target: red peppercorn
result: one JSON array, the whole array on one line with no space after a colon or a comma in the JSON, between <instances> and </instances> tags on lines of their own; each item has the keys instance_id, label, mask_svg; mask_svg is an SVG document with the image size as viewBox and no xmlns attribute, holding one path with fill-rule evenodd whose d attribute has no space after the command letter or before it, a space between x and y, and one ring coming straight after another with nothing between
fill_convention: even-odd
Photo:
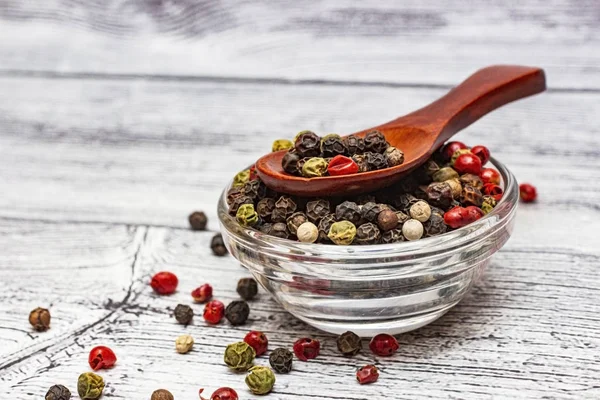
<instances>
[{"instance_id":1,"label":"red peppercorn","mask_svg":"<svg viewBox=\"0 0 600 400\"><path fill-rule=\"evenodd\" d=\"M265 353L266 353L268 345L268 340L266 336L263 332L257 331L250 331L244 338L244 342L250 345L255 351L257 357Z\"/></svg>"},{"instance_id":2,"label":"red peppercorn","mask_svg":"<svg viewBox=\"0 0 600 400\"><path fill-rule=\"evenodd\" d=\"M307 360L316 358L319 354L320 350L320 343L318 340L309 338L301 338L295 342L293 346L293 350L297 358L302 361L307 361Z\"/></svg>"},{"instance_id":3,"label":"red peppercorn","mask_svg":"<svg viewBox=\"0 0 600 400\"><path fill-rule=\"evenodd\" d=\"M342 155L337 155L329 162L327 170L330 176L334 176L354 174L358 172L359 170L358 164L350 158L346 157Z\"/></svg>"},{"instance_id":4,"label":"red peppercorn","mask_svg":"<svg viewBox=\"0 0 600 400\"><path fill-rule=\"evenodd\" d=\"M470 149L471 153L475 155L481 160L481 164L484 165L489 161L490 157L490 152L488 148L484 146L480 145L477 145Z\"/></svg>"},{"instance_id":5,"label":"red peppercorn","mask_svg":"<svg viewBox=\"0 0 600 400\"><path fill-rule=\"evenodd\" d=\"M92 349L89 354L88 362L92 370L96 371L100 369L110 368L116 363L117 359L115 354L110 348L103 346L97 346Z\"/></svg>"},{"instance_id":6,"label":"red peppercorn","mask_svg":"<svg viewBox=\"0 0 600 400\"><path fill-rule=\"evenodd\" d=\"M211 299L213 290L211 285L209 284L204 284L199 287L195 289L191 292L191 296L193 297L194 301L200 303L204 303Z\"/></svg>"},{"instance_id":7,"label":"red peppercorn","mask_svg":"<svg viewBox=\"0 0 600 400\"><path fill-rule=\"evenodd\" d=\"M389 356L393 354L398 350L399 346L397 340L392 336L388 334L379 334L374 337L370 340L369 346L372 352L377 355L382 356Z\"/></svg>"},{"instance_id":8,"label":"red peppercorn","mask_svg":"<svg viewBox=\"0 0 600 400\"><path fill-rule=\"evenodd\" d=\"M485 215L481 209L479 207L475 206L469 206L465 208L466 210L469 221L469 223L473 222L479 219Z\"/></svg>"},{"instance_id":9,"label":"red peppercorn","mask_svg":"<svg viewBox=\"0 0 600 400\"><path fill-rule=\"evenodd\" d=\"M205 321L211 324L218 324L221 320L223 318L224 314L225 307L223 303L217 300L212 300L206 304L203 314Z\"/></svg>"},{"instance_id":10,"label":"red peppercorn","mask_svg":"<svg viewBox=\"0 0 600 400\"><path fill-rule=\"evenodd\" d=\"M158 273L153 276L150 284L155 292L161 295L166 295L174 293L178 285L178 279L176 275L170 272L163 271Z\"/></svg>"},{"instance_id":11,"label":"red peppercorn","mask_svg":"<svg viewBox=\"0 0 600 400\"><path fill-rule=\"evenodd\" d=\"M218 389L211 395L210 400L238 400L239 398L237 393L234 389L227 387L223 387ZM200 389L199 394L200 400L208 400L204 398L202 396L204 389Z\"/></svg>"},{"instance_id":12,"label":"red peppercorn","mask_svg":"<svg viewBox=\"0 0 600 400\"><path fill-rule=\"evenodd\" d=\"M484 184L489 183L499 185L501 181L501 177L498 171L494 169L490 168L483 168L481 171L480 175L479 175L482 180Z\"/></svg>"},{"instance_id":13,"label":"red peppercorn","mask_svg":"<svg viewBox=\"0 0 600 400\"><path fill-rule=\"evenodd\" d=\"M502 197L503 193L503 189L499 186L495 184L491 183L488 183L483 185L483 194L486 195L492 196L496 201L499 201Z\"/></svg>"},{"instance_id":14,"label":"red peppercorn","mask_svg":"<svg viewBox=\"0 0 600 400\"><path fill-rule=\"evenodd\" d=\"M526 183L524 183L519 186L520 197L522 201L526 203L533 202L535 201L537 197L537 193L536 189L533 185Z\"/></svg>"},{"instance_id":15,"label":"red peppercorn","mask_svg":"<svg viewBox=\"0 0 600 400\"><path fill-rule=\"evenodd\" d=\"M361 385L364 384L372 383L377 381L379 376L379 372L376 366L370 364L360 368L356 373L357 380Z\"/></svg>"},{"instance_id":16,"label":"red peppercorn","mask_svg":"<svg viewBox=\"0 0 600 400\"><path fill-rule=\"evenodd\" d=\"M465 149L468 147L463 143L458 141L451 141L453 142L449 142L444 146L442 147L441 152L441 153L445 160L449 161L456 150Z\"/></svg>"},{"instance_id":17,"label":"red peppercorn","mask_svg":"<svg viewBox=\"0 0 600 400\"><path fill-rule=\"evenodd\" d=\"M444 222L452 228L459 228L469 224L481 218L484 214L482 210L475 206L469 206L465 208L458 206L448 211L444 214Z\"/></svg>"},{"instance_id":18,"label":"red peppercorn","mask_svg":"<svg viewBox=\"0 0 600 400\"><path fill-rule=\"evenodd\" d=\"M475 155L470 153L466 153L459 156L456 160L453 166L454 169L461 174L471 173L472 174L479 175L481 171L482 165L481 160Z\"/></svg>"}]
</instances>

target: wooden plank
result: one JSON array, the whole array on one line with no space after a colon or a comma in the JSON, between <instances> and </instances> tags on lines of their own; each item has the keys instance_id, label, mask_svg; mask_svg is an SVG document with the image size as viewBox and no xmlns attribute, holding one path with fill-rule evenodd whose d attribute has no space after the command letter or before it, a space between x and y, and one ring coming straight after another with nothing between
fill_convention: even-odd
<instances>
[{"instance_id":1,"label":"wooden plank","mask_svg":"<svg viewBox=\"0 0 600 400\"><path fill-rule=\"evenodd\" d=\"M0 37L9 39L0 41L0 57L3 72L14 70L78 73L221 77L272 78L418 84L454 85L476 69L492 63L530 64L547 68L550 86L557 88L600 89L598 7L595 1L534 0L525 2L445 0L395 2L391 0L366 3L348 0L292 1L171 1L115 0L107 2L40 0L36 1L6 1L0 4Z\"/></svg>"},{"instance_id":2,"label":"wooden plank","mask_svg":"<svg viewBox=\"0 0 600 400\"><path fill-rule=\"evenodd\" d=\"M87 353L93 345L107 344L117 351L119 361L115 369L100 372L107 381L107 394L116 399L147 398L155 387L168 387L177 398L195 398L199 387L233 386L243 398L250 398L241 375L228 372L221 359L225 344L241 339L248 329L264 330L270 339L270 348L289 345L303 334L318 337L323 343L322 356L308 363L296 361L293 373L279 376L274 392L268 398L285 400L308 399L366 399L393 393L395 399L457 398L468 399L513 397L523 399L555 398L576 399L598 397L597 376L600 364L596 354L600 341L598 331L599 251L535 250L548 238L532 235L522 223L507 246L496 256L484 279L461 304L430 326L400 336L401 350L391 358L374 358L368 350L349 360L337 354L334 337L317 332L291 317L263 292L251 305L251 317L248 326L234 328L224 324L209 328L199 316L203 306L193 305L197 317L187 329L175 323L170 314L178 303L190 303L189 290L206 280L213 284L216 297L226 302L236 299L235 282L247 273L230 257L215 258L208 249L211 234L161 228L131 228L98 224L76 224L0 221L0 245L12 251L0 254L0 272L10 277L0 306L4 329L0 329L0 392L19 400L42 395L50 385L60 382L74 389L78 374L87 370ZM147 284L151 273L167 268L180 276L180 288L173 296L156 297ZM51 331L34 335L25 320L30 307L50 302L55 320ZM358 387L353 378L356 367L373 361L383 370L378 384ZM193 335L198 343L192 353L184 356L174 353L174 339L183 332ZM41 291L31 291L31 280L44 281ZM265 356L256 363L267 365Z\"/></svg>"}]
</instances>

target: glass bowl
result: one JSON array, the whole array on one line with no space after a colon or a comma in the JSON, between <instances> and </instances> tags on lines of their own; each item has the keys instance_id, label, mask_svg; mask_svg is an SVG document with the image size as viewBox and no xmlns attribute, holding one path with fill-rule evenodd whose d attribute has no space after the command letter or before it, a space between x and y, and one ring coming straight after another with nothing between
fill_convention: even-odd
<instances>
[{"instance_id":1,"label":"glass bowl","mask_svg":"<svg viewBox=\"0 0 600 400\"><path fill-rule=\"evenodd\" d=\"M462 300L490 262L490 257L503 246L511 234L518 201L518 190L515 178L505 166L493 159L492 164L500 173L503 179L504 195L492 212L470 225L441 235L412 242L358 246L343 246L302 243L270 236L253 229L241 227L229 213L225 195L231 184L226 187L219 201L218 212L224 241L230 252L285 309L299 319L321 330L338 334L350 330L363 337L369 337L379 333L396 334L416 329L437 319Z\"/></svg>"}]
</instances>

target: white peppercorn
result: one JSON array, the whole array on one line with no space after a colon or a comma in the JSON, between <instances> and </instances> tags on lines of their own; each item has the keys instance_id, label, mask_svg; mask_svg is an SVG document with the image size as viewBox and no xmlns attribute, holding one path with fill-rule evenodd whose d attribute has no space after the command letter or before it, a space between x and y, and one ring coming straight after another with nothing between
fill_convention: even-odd
<instances>
[{"instance_id":1,"label":"white peppercorn","mask_svg":"<svg viewBox=\"0 0 600 400\"><path fill-rule=\"evenodd\" d=\"M403 224L402 229L402 234L406 239L411 241L420 239L423 235L424 230L423 226L421 222L415 219L410 219Z\"/></svg>"},{"instance_id":2,"label":"white peppercorn","mask_svg":"<svg viewBox=\"0 0 600 400\"><path fill-rule=\"evenodd\" d=\"M176 351L181 354L185 354L191 350L194 344L194 339L189 335L180 335L176 340Z\"/></svg>"},{"instance_id":3,"label":"white peppercorn","mask_svg":"<svg viewBox=\"0 0 600 400\"><path fill-rule=\"evenodd\" d=\"M305 222L299 226L297 230L297 237L300 242L309 243L314 243L317 239L319 235L319 231L316 225L310 222Z\"/></svg>"},{"instance_id":4,"label":"white peppercorn","mask_svg":"<svg viewBox=\"0 0 600 400\"><path fill-rule=\"evenodd\" d=\"M428 220L431 215L431 209L428 203L424 201L420 200L413 204L410 208L409 212L411 217L416 220L420 222L424 222Z\"/></svg>"}]
</instances>

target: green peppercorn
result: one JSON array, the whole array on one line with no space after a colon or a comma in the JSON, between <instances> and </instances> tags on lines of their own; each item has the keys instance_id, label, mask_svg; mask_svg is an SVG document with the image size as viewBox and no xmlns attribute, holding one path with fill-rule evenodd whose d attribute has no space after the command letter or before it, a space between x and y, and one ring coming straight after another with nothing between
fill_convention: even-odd
<instances>
[{"instance_id":1,"label":"green peppercorn","mask_svg":"<svg viewBox=\"0 0 600 400\"><path fill-rule=\"evenodd\" d=\"M236 187L238 186L242 186L249 181L250 177L250 169L239 172L236 176L235 175L232 186Z\"/></svg>"},{"instance_id":2,"label":"green peppercorn","mask_svg":"<svg viewBox=\"0 0 600 400\"><path fill-rule=\"evenodd\" d=\"M282 160L282 167L284 170L286 172L293 175L297 175L300 171L298 169L298 164L301 158L294 150L289 150L284 156Z\"/></svg>"},{"instance_id":3,"label":"green peppercorn","mask_svg":"<svg viewBox=\"0 0 600 400\"><path fill-rule=\"evenodd\" d=\"M78 379L77 387L79 396L83 400L95 400L101 397L105 386L103 378L100 376L91 372L87 372L80 375Z\"/></svg>"},{"instance_id":4,"label":"green peppercorn","mask_svg":"<svg viewBox=\"0 0 600 400\"><path fill-rule=\"evenodd\" d=\"M255 279L249 277L247 278L242 278L238 281L236 290L242 299L247 300L251 300L257 295L258 291L258 285Z\"/></svg>"},{"instance_id":5,"label":"green peppercorn","mask_svg":"<svg viewBox=\"0 0 600 400\"><path fill-rule=\"evenodd\" d=\"M187 325L192 321L194 313L191 307L183 304L178 304L175 309L174 312L175 319L181 324L183 325Z\"/></svg>"},{"instance_id":6,"label":"green peppercorn","mask_svg":"<svg viewBox=\"0 0 600 400\"><path fill-rule=\"evenodd\" d=\"M351 135L343 138L344 143L346 147L348 155L351 156L364 153L365 149L365 144L363 139L357 136Z\"/></svg>"},{"instance_id":7,"label":"green peppercorn","mask_svg":"<svg viewBox=\"0 0 600 400\"><path fill-rule=\"evenodd\" d=\"M389 167L391 167L403 164L404 160L404 153L400 150L395 147L391 146L386 149L384 154L387 158Z\"/></svg>"},{"instance_id":8,"label":"green peppercorn","mask_svg":"<svg viewBox=\"0 0 600 400\"><path fill-rule=\"evenodd\" d=\"M45 400L70 400L71 398L71 393L68 388L62 385L53 385L48 391L45 396Z\"/></svg>"},{"instance_id":9,"label":"green peppercorn","mask_svg":"<svg viewBox=\"0 0 600 400\"><path fill-rule=\"evenodd\" d=\"M350 245L354 239L357 231L355 226L352 222L346 221L340 221L332 224L330 230L328 234L328 238L334 243L338 245Z\"/></svg>"},{"instance_id":10,"label":"green peppercorn","mask_svg":"<svg viewBox=\"0 0 600 400\"><path fill-rule=\"evenodd\" d=\"M487 214L493 210L497 203L497 201L491 196L485 195L487 196L483 196L482 204L480 208L481 208L485 215L486 214Z\"/></svg>"},{"instance_id":11,"label":"green peppercorn","mask_svg":"<svg viewBox=\"0 0 600 400\"><path fill-rule=\"evenodd\" d=\"M200 211L196 211L189 215L188 219L191 229L195 231L204 231L206 228L208 220L206 215L204 212Z\"/></svg>"},{"instance_id":12,"label":"green peppercorn","mask_svg":"<svg viewBox=\"0 0 600 400\"><path fill-rule=\"evenodd\" d=\"M250 310L248 304L244 301L233 301L226 307L225 312L225 316L230 323L235 326L245 324L248 318Z\"/></svg>"},{"instance_id":13,"label":"green peppercorn","mask_svg":"<svg viewBox=\"0 0 600 400\"><path fill-rule=\"evenodd\" d=\"M293 144L290 140L284 139L278 139L273 142L272 147L272 152L278 152L276 151L287 150L293 148Z\"/></svg>"},{"instance_id":14,"label":"green peppercorn","mask_svg":"<svg viewBox=\"0 0 600 400\"><path fill-rule=\"evenodd\" d=\"M324 157L334 157L337 155L345 155L347 152L346 146L344 142L340 136L336 134L328 134L321 139L321 152Z\"/></svg>"},{"instance_id":15,"label":"green peppercorn","mask_svg":"<svg viewBox=\"0 0 600 400\"><path fill-rule=\"evenodd\" d=\"M296 151L300 157L318 157L320 154L320 138L313 132L308 131L298 135L294 143L294 147Z\"/></svg>"},{"instance_id":16,"label":"green peppercorn","mask_svg":"<svg viewBox=\"0 0 600 400\"><path fill-rule=\"evenodd\" d=\"M349 201L345 201L336 207L336 218L339 222L345 220L351 222L354 226L359 225L362 219L362 215L360 207L356 203Z\"/></svg>"},{"instance_id":17,"label":"green peppercorn","mask_svg":"<svg viewBox=\"0 0 600 400\"><path fill-rule=\"evenodd\" d=\"M347 331L339 336L336 341L338 350L345 356L353 356L359 353L362 348L362 343L360 337L351 331Z\"/></svg>"},{"instance_id":18,"label":"green peppercorn","mask_svg":"<svg viewBox=\"0 0 600 400\"><path fill-rule=\"evenodd\" d=\"M307 202L306 207L306 214L310 222L317 224L324 217L330 213L330 205L329 201L322 199L318 199Z\"/></svg>"},{"instance_id":19,"label":"green peppercorn","mask_svg":"<svg viewBox=\"0 0 600 400\"><path fill-rule=\"evenodd\" d=\"M286 222L289 232L293 235L297 235L297 231L299 226L308 221L308 217L302 212L296 212L287 218Z\"/></svg>"},{"instance_id":20,"label":"green peppercorn","mask_svg":"<svg viewBox=\"0 0 600 400\"><path fill-rule=\"evenodd\" d=\"M467 154L471 153L470 149L458 149L460 150L456 150L452 155L450 162L451 166L453 166L460 155Z\"/></svg>"},{"instance_id":21,"label":"green peppercorn","mask_svg":"<svg viewBox=\"0 0 600 400\"><path fill-rule=\"evenodd\" d=\"M174 396L167 390L163 389L159 389L155 391L154 391L151 396L151 400L174 400Z\"/></svg>"},{"instance_id":22,"label":"green peppercorn","mask_svg":"<svg viewBox=\"0 0 600 400\"><path fill-rule=\"evenodd\" d=\"M314 157L307 160L304 164L302 168L302 176L309 178L318 177L324 176L326 174L328 165L327 161L323 158L318 157Z\"/></svg>"},{"instance_id":23,"label":"green peppercorn","mask_svg":"<svg viewBox=\"0 0 600 400\"><path fill-rule=\"evenodd\" d=\"M255 366L250 369L245 381L250 390L255 394L259 394L260 395L269 393L272 389L275 383L276 379L275 375L271 369L267 367L259 366Z\"/></svg>"},{"instance_id":24,"label":"green peppercorn","mask_svg":"<svg viewBox=\"0 0 600 400\"><path fill-rule=\"evenodd\" d=\"M365 147L368 152L379 153L383 153L389 146L386 140L384 135L380 132L376 130L369 132L364 136Z\"/></svg>"},{"instance_id":25,"label":"green peppercorn","mask_svg":"<svg viewBox=\"0 0 600 400\"><path fill-rule=\"evenodd\" d=\"M361 225L356 229L356 233L354 241L357 244L362 245L377 244L381 238L381 232L378 227L374 224L369 222Z\"/></svg>"},{"instance_id":26,"label":"green peppercorn","mask_svg":"<svg viewBox=\"0 0 600 400\"><path fill-rule=\"evenodd\" d=\"M277 348L271 352L269 358L269 362L271 366L275 372L280 373L289 373L292 369L293 360L293 356L292 352L284 348Z\"/></svg>"},{"instance_id":27,"label":"green peppercorn","mask_svg":"<svg viewBox=\"0 0 600 400\"><path fill-rule=\"evenodd\" d=\"M259 217L252 204L243 204L238 210L236 214L236 218L240 225L245 226L253 226L257 224L259 220Z\"/></svg>"},{"instance_id":28,"label":"green peppercorn","mask_svg":"<svg viewBox=\"0 0 600 400\"><path fill-rule=\"evenodd\" d=\"M331 225L337 221L335 215L336 214L328 214L321 219L318 224L319 235L318 236L318 241L324 243L331 242L328 236L329 230L330 232Z\"/></svg>"},{"instance_id":29,"label":"green peppercorn","mask_svg":"<svg viewBox=\"0 0 600 400\"><path fill-rule=\"evenodd\" d=\"M247 343L242 341L227 345L224 355L224 361L227 366L232 369L239 372L248 370L252 367L256 354L255 350Z\"/></svg>"},{"instance_id":30,"label":"green peppercorn","mask_svg":"<svg viewBox=\"0 0 600 400\"><path fill-rule=\"evenodd\" d=\"M459 177L459 174L453 168L449 167L443 167L438 170L434 173L432 177L434 181L438 182L442 182Z\"/></svg>"}]
</instances>

